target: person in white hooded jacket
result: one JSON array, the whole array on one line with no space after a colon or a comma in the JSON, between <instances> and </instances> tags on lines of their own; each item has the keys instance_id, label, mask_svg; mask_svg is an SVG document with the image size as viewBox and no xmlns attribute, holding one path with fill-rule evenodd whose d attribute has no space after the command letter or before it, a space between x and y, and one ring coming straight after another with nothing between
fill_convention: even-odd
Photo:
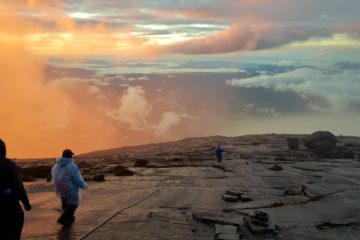
<instances>
[{"instance_id":1,"label":"person in white hooded jacket","mask_svg":"<svg viewBox=\"0 0 360 240\"><path fill-rule=\"evenodd\" d=\"M56 194L60 197L61 201L62 209L63 210L61 215L57 221L59 224L66 225L70 224L74 222L75 218L74 214L79 204L79 188L87 189L87 184L82 177L80 171L78 167L74 162L72 158L74 154L70 149L65 149L63 152L62 157L58 159L56 163L52 168L51 172Z\"/></svg>"}]
</instances>

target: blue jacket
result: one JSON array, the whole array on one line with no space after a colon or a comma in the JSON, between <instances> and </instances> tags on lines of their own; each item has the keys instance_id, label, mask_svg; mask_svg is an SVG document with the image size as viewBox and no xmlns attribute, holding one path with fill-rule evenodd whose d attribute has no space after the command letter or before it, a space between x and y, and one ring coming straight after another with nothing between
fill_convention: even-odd
<instances>
[{"instance_id":1,"label":"blue jacket","mask_svg":"<svg viewBox=\"0 0 360 240\"><path fill-rule=\"evenodd\" d=\"M222 149L220 145L218 145L215 149L215 153L217 157L221 157L224 150Z\"/></svg>"},{"instance_id":2,"label":"blue jacket","mask_svg":"<svg viewBox=\"0 0 360 240\"><path fill-rule=\"evenodd\" d=\"M58 159L55 165L53 166L51 171L56 193L59 196L66 199L68 204L73 205L79 205L79 188L87 188L87 184L82 177L78 166L74 163L72 158L65 158L63 157Z\"/></svg>"}]
</instances>

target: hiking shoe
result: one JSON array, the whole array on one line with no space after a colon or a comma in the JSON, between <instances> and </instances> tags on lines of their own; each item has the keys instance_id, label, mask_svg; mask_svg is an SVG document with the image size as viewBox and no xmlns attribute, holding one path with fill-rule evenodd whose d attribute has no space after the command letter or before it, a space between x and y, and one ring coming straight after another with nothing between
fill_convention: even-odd
<instances>
[{"instance_id":1,"label":"hiking shoe","mask_svg":"<svg viewBox=\"0 0 360 240\"><path fill-rule=\"evenodd\" d=\"M58 223L65 226L70 225L75 221L75 217L74 216L72 217L71 218L67 220L63 220L61 219L62 220L58 219L57 221Z\"/></svg>"}]
</instances>

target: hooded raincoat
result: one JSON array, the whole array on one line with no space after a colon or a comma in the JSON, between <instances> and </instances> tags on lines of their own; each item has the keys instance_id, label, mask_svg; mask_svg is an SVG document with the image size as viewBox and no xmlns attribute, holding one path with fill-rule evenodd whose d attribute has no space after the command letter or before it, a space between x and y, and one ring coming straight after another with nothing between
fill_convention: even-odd
<instances>
[{"instance_id":1,"label":"hooded raincoat","mask_svg":"<svg viewBox=\"0 0 360 240\"><path fill-rule=\"evenodd\" d=\"M74 163L72 158L67 158L63 157L58 159L56 163L52 168L52 177L57 195L61 197L66 199L67 203L71 205L79 205L79 188L87 188L87 184L82 177L78 166Z\"/></svg>"}]
</instances>

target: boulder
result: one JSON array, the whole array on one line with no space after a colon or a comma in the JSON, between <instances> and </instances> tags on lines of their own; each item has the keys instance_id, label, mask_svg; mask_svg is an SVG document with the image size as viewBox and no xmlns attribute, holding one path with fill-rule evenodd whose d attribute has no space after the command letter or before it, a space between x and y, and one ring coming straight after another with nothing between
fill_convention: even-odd
<instances>
[{"instance_id":1,"label":"boulder","mask_svg":"<svg viewBox=\"0 0 360 240\"><path fill-rule=\"evenodd\" d=\"M319 155L323 154L332 150L336 148L336 138L331 132L325 131L317 131L312 134L305 139L304 142L305 147L309 149Z\"/></svg>"},{"instance_id":2,"label":"boulder","mask_svg":"<svg viewBox=\"0 0 360 240\"><path fill-rule=\"evenodd\" d=\"M289 149L294 150L300 149L299 148L300 142L298 138L293 137L289 137L288 139L287 137L287 142Z\"/></svg>"}]
</instances>

